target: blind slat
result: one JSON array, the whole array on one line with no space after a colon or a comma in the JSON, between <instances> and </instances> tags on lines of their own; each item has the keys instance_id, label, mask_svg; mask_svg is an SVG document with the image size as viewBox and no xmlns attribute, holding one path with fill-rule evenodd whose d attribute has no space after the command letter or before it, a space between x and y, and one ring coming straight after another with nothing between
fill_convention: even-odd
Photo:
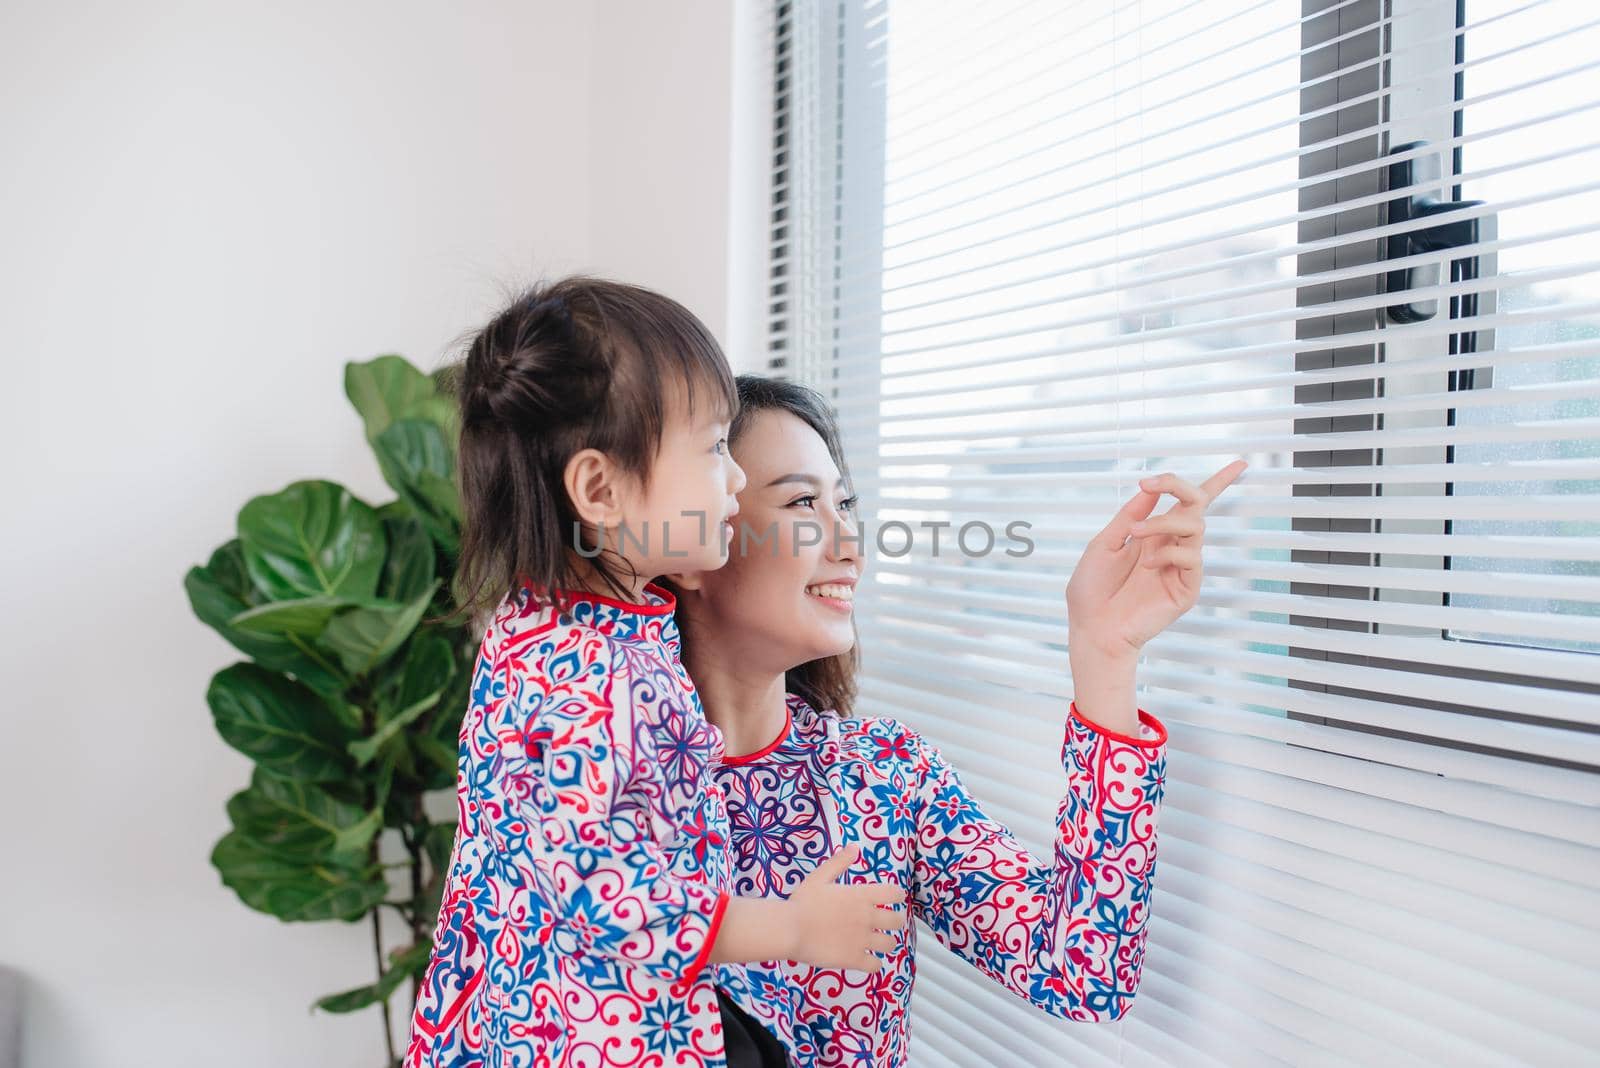
<instances>
[{"instance_id":1,"label":"blind slat","mask_svg":"<svg viewBox=\"0 0 1600 1068\"><path fill-rule=\"evenodd\" d=\"M1353 431L1332 431L1298 434L1232 434L1225 437L1199 437L1192 434L1158 441L1145 435L1109 438L1082 445L1049 444L1000 447L978 451L913 451L884 454L895 463L922 462L993 464L1009 462L1056 463L1107 460L1134 462L1147 459L1251 453L1457 446L1466 443L1507 443L1552 441L1581 442L1600 437L1600 419L1568 418L1536 422ZM1059 436L1060 431L1038 432L1015 428L1009 431L991 430L937 433L937 437L884 437L881 442L885 450L980 440ZM1129 472L1135 481L1145 473L1136 469Z\"/></svg>"},{"instance_id":2,"label":"blind slat","mask_svg":"<svg viewBox=\"0 0 1600 1068\"><path fill-rule=\"evenodd\" d=\"M1588 397L1600 392L1600 379L1575 379L1548 386L1521 386L1492 391L1454 390L1410 393L1399 396L1331 401L1309 401L1296 404L1262 404L1228 407L1218 404L1211 418L1217 424L1284 421L1300 418L1357 416L1534 405L1565 397ZM1059 411L1074 405L1052 398L994 405L979 409L963 408L933 409L905 412L867 412L841 419L841 425L849 429L863 419L878 428L909 422L943 421L1043 411ZM1124 429L1131 431L1158 427L1192 425L1193 416L1179 413L1151 416L1075 420L1075 425L1083 432ZM884 403L893 404L892 396Z\"/></svg>"},{"instance_id":3,"label":"blind slat","mask_svg":"<svg viewBox=\"0 0 1600 1068\"><path fill-rule=\"evenodd\" d=\"M1092 372L1073 373L1070 368L1063 368L1061 382L1106 377L1115 372L1127 374L1202 367L1242 361L1261 362L1270 357L1281 357L1329 349L1336 337L1323 333L1304 338L1222 346L1201 353L1148 357L1139 349L1119 358L1128 362L1104 366L1104 354L1141 343L1137 336L1115 335L1100 339L996 356L986 363L964 360L896 372L889 367L873 380L973 370L986 365L991 374L999 367L1063 356L1100 356ZM1585 301L1541 309L1541 313L1511 312L1476 316L1469 325L1473 331L1521 330L1546 321L1549 315L1581 320L1600 312L1600 303ZM1466 325L1458 321L1432 322L1407 328L1402 332L1380 329L1349 331L1336 335L1341 347L1372 343L1435 341L1467 332ZM854 375L840 374L840 386L856 385L867 372L858 369ZM1481 366L1478 353L1461 353L1461 367ZM1377 364L1363 364L1379 372Z\"/></svg>"},{"instance_id":4,"label":"blind slat","mask_svg":"<svg viewBox=\"0 0 1600 1068\"><path fill-rule=\"evenodd\" d=\"M1162 633L1205 636L1221 656L1237 643L1244 642L1390 660L1408 660L1464 670L1497 671L1539 679L1589 683L1600 683L1600 664L1590 657L1574 657L1557 650L1514 648L1467 642L1440 643L1432 636L1426 638L1278 622L1260 618L1264 613L1255 613L1256 618L1244 620L1210 616L1181 619ZM1065 627L1051 619L1043 604L1036 610L982 618L932 607L930 602L920 602L914 615L895 617L886 613L871 621L872 626L897 627L901 633L966 646L966 634L976 626L996 628L996 636L1013 636L1032 642L1065 641ZM1283 677L1303 678L1296 658L1284 658L1277 666ZM1599 714L1579 703L1582 722L1595 722ZM957 633L926 634L926 626L945 626ZM1053 584L1049 576L1041 576L1032 587L1050 589ZM981 633L970 642L974 650L982 649L984 637ZM1037 623L1018 617L1024 614L1041 618ZM943 591L947 601L954 591Z\"/></svg>"},{"instance_id":5,"label":"blind slat","mask_svg":"<svg viewBox=\"0 0 1600 1068\"><path fill-rule=\"evenodd\" d=\"M1528 772L1496 755L1438 747L1421 749L1411 740L1346 730L1254 712L1234 713L1214 705L1194 704L1179 688L1196 687L1213 700L1233 699L1242 703L1272 700L1268 685L1205 677L1202 672L1162 667L1147 671L1149 691L1144 700L1173 721L1368 760L1372 760L1529 794L1518 787ZM1376 701L1308 692L1294 694L1293 704L1300 715L1324 716L1341 723L1370 723ZM1537 793L1561 806L1595 806L1591 772L1566 770L1564 775L1547 774ZM880 651L874 669L885 680L913 686L917 677L901 665L915 662L923 672L938 665L912 659L899 649ZM1003 696L1005 709L1027 708L1032 715L1043 717L1049 704L1033 694L1018 694L960 662L974 679L983 679L996 687L996 705ZM1410 716L1396 716L1381 725L1392 732L1426 724L1428 709L1406 708ZM1573 739L1575 733L1546 727L1525 727L1521 734ZM1432 734L1434 738L1468 741L1472 732L1458 726ZM1505 738L1486 732L1477 739L1487 745L1510 750ZM1536 811L1564 818L1573 814L1569 807L1542 806ZM1567 755L1577 758L1584 754L1575 746ZM913 709L911 718L929 713L924 709ZM1532 745L1511 751L1532 752L1538 748ZM1068 694L1056 695L1055 703L1064 703Z\"/></svg>"},{"instance_id":6,"label":"blind slat","mask_svg":"<svg viewBox=\"0 0 1600 1068\"><path fill-rule=\"evenodd\" d=\"M1453 534L1377 533L1350 531L1316 532L1253 528L1234 529L1213 522L1206 532L1207 545L1251 550L1385 553L1406 556L1477 555L1511 559L1600 562L1600 538ZM1070 567L1078 557L1037 549L1027 559L1033 574L1015 568L975 572L890 561L873 566L950 581L976 577L992 583L1031 584L1064 576L1044 569ZM1096 522L1057 522L1050 527L1053 536L1081 549L1089 538L1099 533L1103 525ZM1106 480L1120 488L1131 488L1136 478L1125 475ZM1116 498L1094 493L1104 511L1120 503ZM875 485L878 481L862 479L861 484ZM1354 469L1377 473L1377 468Z\"/></svg>"},{"instance_id":7,"label":"blind slat","mask_svg":"<svg viewBox=\"0 0 1600 1068\"><path fill-rule=\"evenodd\" d=\"M1209 606L1290 616L1295 615L1319 619L1336 619L1353 623L1404 625L1447 631L1496 634L1552 639L1568 634L1575 620L1543 612L1400 603L1251 589L1225 588L1219 583L1202 593ZM999 628L1002 621L974 616L973 625ZM995 595L985 592L974 599L995 603ZM896 588L892 593L902 597L912 596L905 588ZM1032 625L1034 634L1044 633L1042 625Z\"/></svg>"},{"instance_id":8,"label":"blind slat","mask_svg":"<svg viewBox=\"0 0 1600 1068\"><path fill-rule=\"evenodd\" d=\"M1182 687L1195 686L1211 700L1229 699L1266 710L1237 713L1211 705L1202 706L1202 726L1226 726L1239 732L1437 772L1579 804L1599 805L1595 775L1580 771L1550 772L1532 789L1525 787L1529 769L1485 753L1418 747L1411 740L1331 729L1281 718L1284 704L1303 716L1319 716L1409 734L1516 753L1542 753L1553 758L1595 762L1595 738L1581 727L1595 727L1594 710L1574 703L1564 710L1522 700L1493 705L1494 696L1508 691L1484 687L1482 702L1519 713L1539 723L1461 716L1435 708L1300 689L1238 677L1215 668L1265 668L1287 683L1327 684L1397 697L1448 699L1448 692L1426 691L1427 676L1410 676L1374 668L1363 676L1353 676L1341 666L1307 659L1292 668L1270 666L1266 656L1252 658L1225 649L1206 660L1205 652L1215 647L1166 639L1154 664L1143 675L1168 703L1182 698ZM868 631L885 646L874 658L886 677L906 681L911 667L938 671L939 657L920 656L906 644L918 639L918 633L875 626ZM1037 695L1050 695L1059 703L1073 697L1069 682L1051 678L1063 665L1038 656L1038 677L1026 697L1006 691L1007 707L1042 708ZM964 655L962 644L946 639L950 665L960 665L967 677L1005 688L1004 672Z\"/></svg>"}]
</instances>

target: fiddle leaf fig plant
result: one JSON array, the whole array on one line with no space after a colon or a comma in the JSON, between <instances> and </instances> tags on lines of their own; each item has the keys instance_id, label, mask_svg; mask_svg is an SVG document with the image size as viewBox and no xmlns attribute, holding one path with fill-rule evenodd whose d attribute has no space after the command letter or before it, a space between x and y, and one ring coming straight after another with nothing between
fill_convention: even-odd
<instances>
[{"instance_id":1,"label":"fiddle leaf fig plant","mask_svg":"<svg viewBox=\"0 0 1600 1068\"><path fill-rule=\"evenodd\" d=\"M335 1013L381 1006L390 1065L395 1062L387 1000L409 978L415 984L426 965L456 827L427 818L423 796L455 786L457 737L475 651L466 624L447 620L462 512L454 480L455 411L438 376L425 374L397 355L345 366L345 388L395 500L374 507L332 481L305 480L247 502L238 514L236 535L186 574L184 585L195 615L248 658L215 674L205 695L219 736L255 764L249 783L226 803L232 829L215 845L210 858L225 884L248 906L288 922L340 921L373 925L376 980L318 999L314 1006ZM406 930L402 944L386 947L380 914L387 908Z\"/></svg>"}]
</instances>

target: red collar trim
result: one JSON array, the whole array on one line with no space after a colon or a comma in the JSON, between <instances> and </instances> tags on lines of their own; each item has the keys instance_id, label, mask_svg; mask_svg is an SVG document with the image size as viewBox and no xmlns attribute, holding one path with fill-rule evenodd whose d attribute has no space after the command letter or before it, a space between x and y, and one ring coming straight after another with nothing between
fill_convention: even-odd
<instances>
[{"instance_id":1,"label":"red collar trim","mask_svg":"<svg viewBox=\"0 0 1600 1068\"><path fill-rule=\"evenodd\" d=\"M557 587L553 592L554 598L558 603L565 604L577 601L584 601L617 608L632 613L647 616L667 616L674 613L676 606L676 596L668 589L652 581L644 586L644 592L664 598L661 604L629 602L590 591ZM537 595L543 594L541 588L525 581L524 585Z\"/></svg>"},{"instance_id":2,"label":"red collar trim","mask_svg":"<svg viewBox=\"0 0 1600 1068\"><path fill-rule=\"evenodd\" d=\"M786 702L785 706L786 718L784 726L775 740L763 748L755 752L735 757L724 756L722 763L726 765L741 765L750 763L769 755L781 746L788 737L792 726L792 712Z\"/></svg>"}]
</instances>

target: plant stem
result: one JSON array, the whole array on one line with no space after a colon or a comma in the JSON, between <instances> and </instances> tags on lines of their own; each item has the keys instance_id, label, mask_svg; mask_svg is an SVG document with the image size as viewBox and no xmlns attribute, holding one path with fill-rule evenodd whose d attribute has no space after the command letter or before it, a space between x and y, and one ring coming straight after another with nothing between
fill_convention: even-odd
<instances>
[{"instance_id":1,"label":"plant stem","mask_svg":"<svg viewBox=\"0 0 1600 1068\"><path fill-rule=\"evenodd\" d=\"M412 912L411 916L412 944L420 943L424 934L424 925L430 922L433 918L422 916L420 904L423 884L422 871L424 848L428 833L424 819L421 792L412 797L412 818L425 828L419 835L407 838L407 848L411 858ZM411 985L413 1005L416 1001L419 993L419 978L413 974Z\"/></svg>"},{"instance_id":2,"label":"plant stem","mask_svg":"<svg viewBox=\"0 0 1600 1068\"><path fill-rule=\"evenodd\" d=\"M371 911L373 938L377 978L381 980L385 970L385 963L381 927L381 907L373 907ZM391 1015L388 999L384 998L380 1003L382 1024L387 1055L386 1068L394 1068L398 1064L394 1047ZM369 861L375 865L381 863L381 834L374 836L369 846ZM366 711L366 701L360 704L363 733L368 732L372 729L371 715ZM366 793L369 807L378 801L375 788L369 781L366 785Z\"/></svg>"},{"instance_id":3,"label":"plant stem","mask_svg":"<svg viewBox=\"0 0 1600 1068\"><path fill-rule=\"evenodd\" d=\"M420 900L423 888L423 843L427 836L426 830L412 841L410 848L412 862L410 874L411 878L412 899L415 903ZM417 914L415 905L413 905L413 931L414 941L419 941L423 934L422 927L427 918ZM418 794L413 800L416 818L421 818L421 798Z\"/></svg>"},{"instance_id":4,"label":"plant stem","mask_svg":"<svg viewBox=\"0 0 1600 1068\"><path fill-rule=\"evenodd\" d=\"M396 1064L397 1058L394 1046L390 1010L387 999L381 1002L382 1018L385 1042L388 1058L387 1064L391 1066ZM383 953L379 910L375 909L371 911L375 955L377 960L379 978L383 973Z\"/></svg>"}]
</instances>

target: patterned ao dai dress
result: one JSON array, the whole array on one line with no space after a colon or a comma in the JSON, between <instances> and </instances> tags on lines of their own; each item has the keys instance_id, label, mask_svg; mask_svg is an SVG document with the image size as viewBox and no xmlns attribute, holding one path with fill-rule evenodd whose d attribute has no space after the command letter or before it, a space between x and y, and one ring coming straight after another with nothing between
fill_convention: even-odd
<instances>
[{"instance_id":1,"label":"patterned ao dai dress","mask_svg":"<svg viewBox=\"0 0 1600 1068\"><path fill-rule=\"evenodd\" d=\"M723 798L708 771L722 757L722 734L706 722L696 693L679 661L671 592L650 586L643 606L577 593L561 613L526 588L500 605L482 643L460 738L457 835L428 968L420 985L405 1062L408 1067L501 1065L654 1068L725 1068L716 980L739 1005L770 1026L767 1006L754 1001L742 966L704 967L729 898L728 825Z\"/></svg>"},{"instance_id":2,"label":"patterned ao dai dress","mask_svg":"<svg viewBox=\"0 0 1600 1068\"><path fill-rule=\"evenodd\" d=\"M912 729L886 718L839 718L791 694L786 698L788 724L776 742L754 755L724 760L715 775L726 796L731 823L735 894L784 897L824 858L843 845L858 843L863 855L847 876L849 882L896 881L904 888L913 914L938 940L1011 992L1054 1016L1083 1021L1114 1020L1126 1012L1139 984L1156 853L1156 825L1164 781L1166 729L1142 709L1137 739L1099 729L1070 710L1061 757L1069 780L1058 810L1053 854L1036 857L982 811L936 748ZM777 1030L800 1065L898 1068L907 1064L916 924L898 934L888 967L878 975L776 961L747 969L758 997L779 1007Z\"/></svg>"}]
</instances>

